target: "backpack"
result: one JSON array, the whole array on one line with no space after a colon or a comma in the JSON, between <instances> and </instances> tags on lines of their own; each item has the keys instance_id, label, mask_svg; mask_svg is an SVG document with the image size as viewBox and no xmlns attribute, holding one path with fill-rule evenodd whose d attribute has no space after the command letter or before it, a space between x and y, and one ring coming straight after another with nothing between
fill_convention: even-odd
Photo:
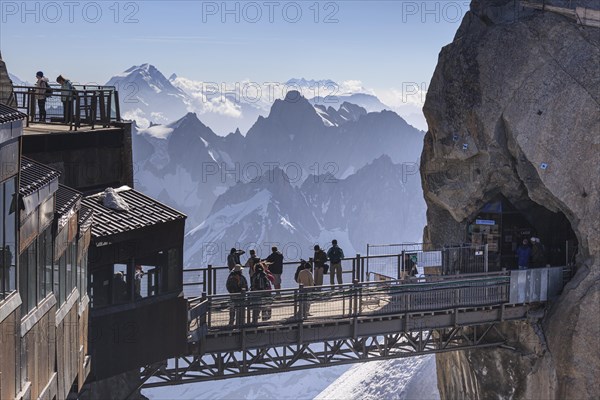
<instances>
[{"instance_id":1,"label":"backpack","mask_svg":"<svg viewBox=\"0 0 600 400\"><path fill-rule=\"evenodd\" d=\"M42 82L41 87L42 85L46 87L44 94L45 94L45 97L51 97L53 93L53 91L51 87L49 85L45 80L40 81Z\"/></svg>"},{"instance_id":2,"label":"backpack","mask_svg":"<svg viewBox=\"0 0 600 400\"><path fill-rule=\"evenodd\" d=\"M340 247L339 247L336 246L331 248L331 256L329 257L331 262L334 263L339 263L343 257L343 253Z\"/></svg>"},{"instance_id":3,"label":"backpack","mask_svg":"<svg viewBox=\"0 0 600 400\"><path fill-rule=\"evenodd\" d=\"M230 274L226 282L226 287L229 293L239 293L242 291L242 287L241 282L242 282L242 278L240 275L236 273L231 273L233 274Z\"/></svg>"},{"instance_id":4,"label":"backpack","mask_svg":"<svg viewBox=\"0 0 600 400\"><path fill-rule=\"evenodd\" d=\"M264 271L256 271L252 278L252 290L267 290L271 289L271 286L269 281Z\"/></svg>"}]
</instances>

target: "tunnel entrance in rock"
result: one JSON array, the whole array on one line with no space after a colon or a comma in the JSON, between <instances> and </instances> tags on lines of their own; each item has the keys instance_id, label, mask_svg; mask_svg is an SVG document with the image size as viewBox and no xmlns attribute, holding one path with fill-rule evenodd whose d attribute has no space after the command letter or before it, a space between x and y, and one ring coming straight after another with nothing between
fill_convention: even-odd
<instances>
[{"instance_id":1,"label":"tunnel entrance in rock","mask_svg":"<svg viewBox=\"0 0 600 400\"><path fill-rule=\"evenodd\" d=\"M534 256L530 258L529 267L560 266L572 265L575 261L578 243L576 236L567 217L561 212L554 212L528 199L513 204L502 195L498 195L494 200L487 203L467 225L467 239L475 245L488 244L489 271L499 271L503 268L510 269L517 269L516 251L518 246L522 244L523 239L527 239L530 247L535 246ZM531 238L539 239L539 244L531 244Z\"/></svg>"}]
</instances>

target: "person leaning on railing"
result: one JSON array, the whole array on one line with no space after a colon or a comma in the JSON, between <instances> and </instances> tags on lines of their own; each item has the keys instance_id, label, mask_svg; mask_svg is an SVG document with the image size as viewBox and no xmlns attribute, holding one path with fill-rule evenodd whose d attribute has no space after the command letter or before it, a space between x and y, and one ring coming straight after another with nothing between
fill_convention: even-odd
<instances>
[{"instance_id":1,"label":"person leaning on railing","mask_svg":"<svg viewBox=\"0 0 600 400\"><path fill-rule=\"evenodd\" d=\"M63 120L65 124L71 123L73 119L73 86L69 80L65 78L60 74L56 79L57 83L61 84L61 100L63 104L63 112L64 118Z\"/></svg>"}]
</instances>

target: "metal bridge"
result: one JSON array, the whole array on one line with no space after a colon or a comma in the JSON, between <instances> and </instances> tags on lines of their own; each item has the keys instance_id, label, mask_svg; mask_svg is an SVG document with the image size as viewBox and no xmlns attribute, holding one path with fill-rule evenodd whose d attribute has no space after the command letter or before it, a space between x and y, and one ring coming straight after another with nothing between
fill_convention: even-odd
<instances>
[{"instance_id":1,"label":"metal bridge","mask_svg":"<svg viewBox=\"0 0 600 400\"><path fill-rule=\"evenodd\" d=\"M236 294L216 294L189 299L188 351L186 355L144 369L141 376L144 388L280 372L467 349L507 345L507 340L498 328L499 323L539 318L547 301L559 294L567 277L562 266L518 271L506 271L371 282L360 282L356 278L352 284Z\"/></svg>"}]
</instances>

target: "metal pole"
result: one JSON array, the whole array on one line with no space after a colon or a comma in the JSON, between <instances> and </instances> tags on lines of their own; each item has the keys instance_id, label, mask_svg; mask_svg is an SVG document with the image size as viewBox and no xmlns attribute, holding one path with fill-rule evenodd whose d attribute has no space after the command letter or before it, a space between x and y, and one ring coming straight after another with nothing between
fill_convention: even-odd
<instances>
[{"instance_id":1,"label":"metal pole","mask_svg":"<svg viewBox=\"0 0 600 400\"><path fill-rule=\"evenodd\" d=\"M486 243L484 247L484 272L488 272L489 265L488 264L488 244Z\"/></svg>"},{"instance_id":2,"label":"metal pole","mask_svg":"<svg viewBox=\"0 0 600 400\"><path fill-rule=\"evenodd\" d=\"M213 268L211 264L209 264L207 273L208 277L207 282L208 280L208 291L209 295L213 295L214 294L213 287L212 276L213 278L212 271Z\"/></svg>"},{"instance_id":3,"label":"metal pole","mask_svg":"<svg viewBox=\"0 0 600 400\"><path fill-rule=\"evenodd\" d=\"M370 245L368 244L367 244L367 260L366 264L367 272L367 277L369 277L369 271L370 273L369 264L370 249Z\"/></svg>"}]
</instances>

